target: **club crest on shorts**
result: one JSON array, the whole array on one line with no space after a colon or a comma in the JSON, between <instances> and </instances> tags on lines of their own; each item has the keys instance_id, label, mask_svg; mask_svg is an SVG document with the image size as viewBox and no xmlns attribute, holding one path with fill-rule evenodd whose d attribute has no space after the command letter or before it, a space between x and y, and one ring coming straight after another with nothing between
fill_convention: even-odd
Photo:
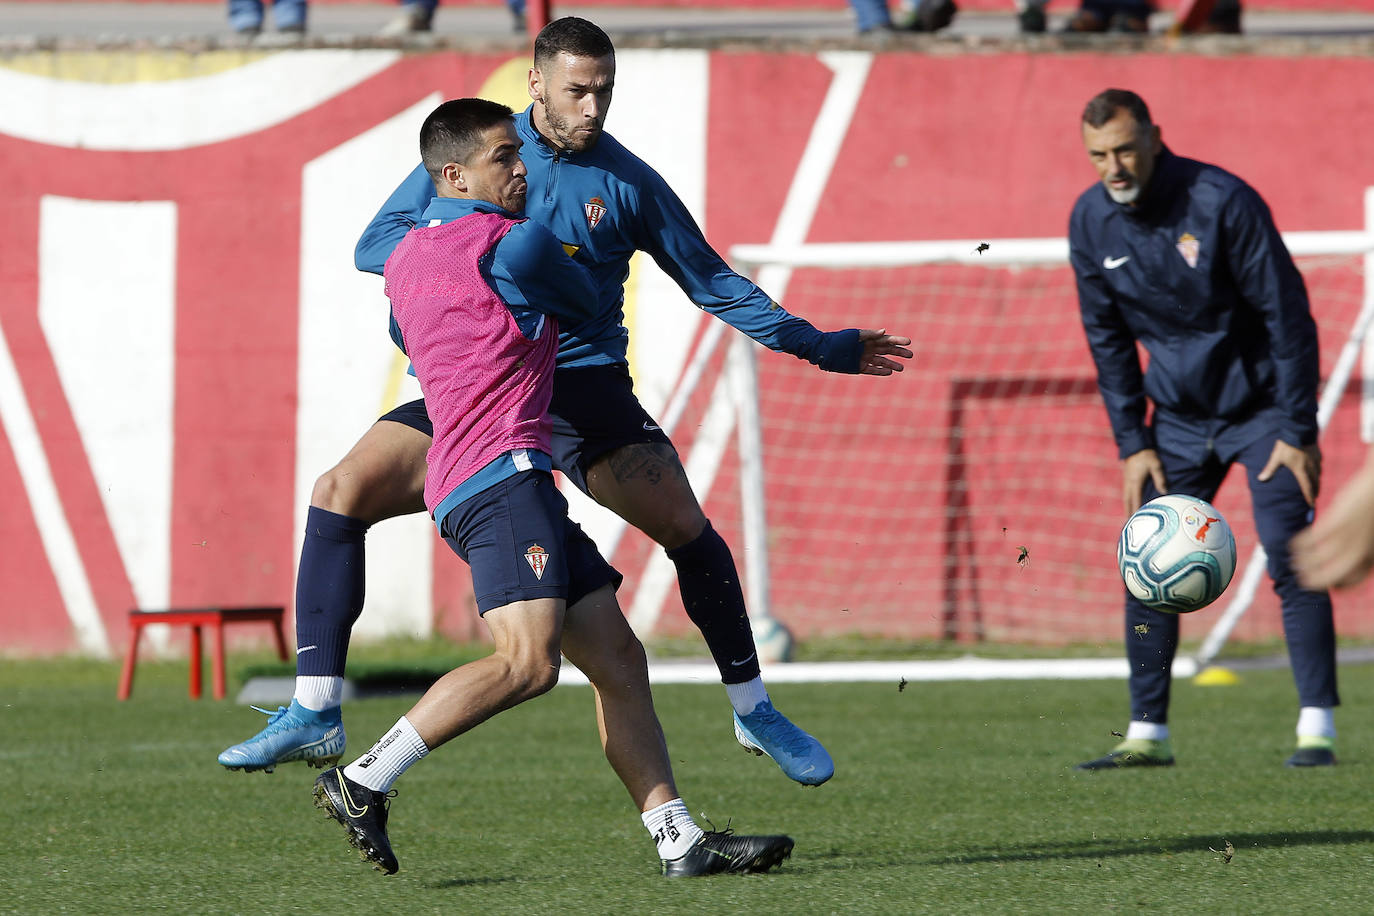
<instances>
[{"instance_id":1,"label":"club crest on shorts","mask_svg":"<svg viewBox=\"0 0 1374 916\"><path fill-rule=\"evenodd\" d=\"M594 230L598 224L607 212L607 208L603 199L599 197L592 197L584 206L589 230Z\"/></svg>"},{"instance_id":2,"label":"club crest on shorts","mask_svg":"<svg viewBox=\"0 0 1374 916\"><path fill-rule=\"evenodd\" d=\"M1176 248L1190 268L1196 268L1199 259L1200 249L1200 241L1190 233L1186 232L1178 240Z\"/></svg>"},{"instance_id":3,"label":"club crest on shorts","mask_svg":"<svg viewBox=\"0 0 1374 916\"><path fill-rule=\"evenodd\" d=\"M548 551L536 544L529 547L524 554L525 559L538 579L542 580L542 576L545 570L548 561L549 555Z\"/></svg>"}]
</instances>

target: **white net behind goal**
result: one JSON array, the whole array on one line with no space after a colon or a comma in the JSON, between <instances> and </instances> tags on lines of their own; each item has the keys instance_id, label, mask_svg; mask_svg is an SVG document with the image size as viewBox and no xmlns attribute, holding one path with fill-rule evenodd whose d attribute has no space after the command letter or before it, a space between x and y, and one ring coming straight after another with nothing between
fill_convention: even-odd
<instances>
[{"instance_id":1,"label":"white net behind goal","mask_svg":"<svg viewBox=\"0 0 1374 916\"><path fill-rule=\"evenodd\" d=\"M764 354L757 362L766 541L745 545L746 552L766 550L771 612L797 635L845 633L1048 645L1117 642L1122 638L1121 584L1115 568L1115 545L1123 519L1118 461L1078 316L1075 288L1062 239L996 242L979 255L976 241L931 245L803 246L787 251L737 247L732 256L751 274L763 267L787 271L784 305L821 327L880 327L912 337L916 357L900 378L875 378L830 375L788 358ZM1321 335L1323 379L1331 377L1369 300L1366 272L1370 237L1360 233L1315 233L1289 239L1299 256ZM1341 396L1332 398L1323 445L1329 491L1353 471L1364 452L1359 429L1362 377L1357 365L1345 365ZM736 544L742 539L734 460L726 460L717 476L707 509L718 527ZM1234 471L1216 500L1236 531L1243 564L1256 542L1244 474ZM1281 637L1275 599L1265 579L1235 636L1249 641ZM1368 588L1338 600L1338 630L1344 635L1374 635L1374 593ZM1228 598L1192 616L1184 637L1198 638L1215 625L1226 604Z\"/></svg>"}]
</instances>

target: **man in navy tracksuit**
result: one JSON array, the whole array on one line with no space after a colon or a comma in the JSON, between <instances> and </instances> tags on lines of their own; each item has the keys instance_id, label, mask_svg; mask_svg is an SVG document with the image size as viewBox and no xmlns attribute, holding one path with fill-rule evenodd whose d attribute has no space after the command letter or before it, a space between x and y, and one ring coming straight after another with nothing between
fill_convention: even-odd
<instances>
[{"instance_id":1,"label":"man in navy tracksuit","mask_svg":"<svg viewBox=\"0 0 1374 916\"><path fill-rule=\"evenodd\" d=\"M1127 514L1164 492L1183 493L1211 501L1233 462L1247 471L1257 531L1268 556L1268 570L1281 601L1284 628L1300 702L1297 751L1286 761L1290 767L1334 764L1335 641L1330 597L1301 587L1291 565L1288 541L1309 523L1320 480L1317 420L1318 342L1304 284L1261 197L1240 179L1214 166L1176 156L1165 147L1142 98L1129 91L1111 89L1090 100L1083 114L1084 146L1102 181L1080 195L1071 217L1069 239L1084 326L1123 467L1123 501ZM1178 646L1179 616L1150 609L1127 594L1125 640L1130 667L1131 721L1125 739L1107 756L1078 765L1081 770L1173 764L1167 721L1172 663ZM1149 352L1149 371L1141 372L1137 341ZM1155 408L1147 423L1147 398Z\"/></svg>"}]
</instances>

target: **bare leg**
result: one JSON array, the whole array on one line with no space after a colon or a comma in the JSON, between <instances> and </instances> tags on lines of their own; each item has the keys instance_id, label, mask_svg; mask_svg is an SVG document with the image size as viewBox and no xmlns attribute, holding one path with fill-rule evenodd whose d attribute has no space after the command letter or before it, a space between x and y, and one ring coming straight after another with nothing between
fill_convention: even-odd
<instances>
[{"instance_id":1,"label":"bare leg","mask_svg":"<svg viewBox=\"0 0 1374 916\"><path fill-rule=\"evenodd\" d=\"M556 684L559 670L559 645L564 622L564 601L560 599L541 599L515 602L489 611L484 615L495 644L494 654L452 670L433 685L405 716L430 750L469 730L502 711L548 691Z\"/></svg>"},{"instance_id":2,"label":"bare leg","mask_svg":"<svg viewBox=\"0 0 1374 916\"><path fill-rule=\"evenodd\" d=\"M394 421L380 420L371 427L338 464L317 479L312 492L311 505L337 514L351 517L371 525L383 520L424 510L423 493L426 469L426 456L433 439L414 428Z\"/></svg>"},{"instance_id":3,"label":"bare leg","mask_svg":"<svg viewBox=\"0 0 1374 916\"><path fill-rule=\"evenodd\" d=\"M605 755L642 813L678 797L660 723L654 710L644 650L615 601L613 590L608 586L593 592L568 610L563 637L563 654L589 677L596 693L598 723Z\"/></svg>"},{"instance_id":4,"label":"bare leg","mask_svg":"<svg viewBox=\"0 0 1374 916\"><path fill-rule=\"evenodd\" d=\"M669 444L643 443L624 446L604 455L587 472L587 485L594 498L662 545L676 569L684 609L705 640L726 685L746 684L756 680L760 673L757 651L736 566L727 544L709 524L689 484L677 454Z\"/></svg>"},{"instance_id":5,"label":"bare leg","mask_svg":"<svg viewBox=\"0 0 1374 916\"><path fill-rule=\"evenodd\" d=\"M588 470L586 476L588 488L595 499L670 551L699 537L706 526L707 520L691 488L675 450L667 444L642 443L623 446L601 457Z\"/></svg>"}]
</instances>

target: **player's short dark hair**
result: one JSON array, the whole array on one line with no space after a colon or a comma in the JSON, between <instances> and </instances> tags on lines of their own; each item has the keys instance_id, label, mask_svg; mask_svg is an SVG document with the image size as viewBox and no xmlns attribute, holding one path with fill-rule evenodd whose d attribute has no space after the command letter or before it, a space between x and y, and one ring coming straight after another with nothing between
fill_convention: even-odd
<instances>
[{"instance_id":1,"label":"player's short dark hair","mask_svg":"<svg viewBox=\"0 0 1374 916\"><path fill-rule=\"evenodd\" d=\"M1100 128L1113 118L1118 110L1124 109L1132 116L1141 129L1152 125L1150 113L1145 101L1137 94L1129 90L1111 88L1103 91L1091 99L1084 108L1082 122L1093 128Z\"/></svg>"},{"instance_id":2,"label":"player's short dark hair","mask_svg":"<svg viewBox=\"0 0 1374 916\"><path fill-rule=\"evenodd\" d=\"M538 34L535 40L533 61L535 69L540 69L560 53L565 53L573 57L598 59L614 54L614 47L608 35L599 27L588 20L572 16L568 16L550 22Z\"/></svg>"},{"instance_id":3,"label":"player's short dark hair","mask_svg":"<svg viewBox=\"0 0 1374 916\"><path fill-rule=\"evenodd\" d=\"M443 102L425 119L420 131L420 151L423 164L433 179L438 181L444 165L450 162L465 163L481 144L482 134L488 129L512 118L512 110L506 105L480 98L463 98Z\"/></svg>"}]
</instances>

